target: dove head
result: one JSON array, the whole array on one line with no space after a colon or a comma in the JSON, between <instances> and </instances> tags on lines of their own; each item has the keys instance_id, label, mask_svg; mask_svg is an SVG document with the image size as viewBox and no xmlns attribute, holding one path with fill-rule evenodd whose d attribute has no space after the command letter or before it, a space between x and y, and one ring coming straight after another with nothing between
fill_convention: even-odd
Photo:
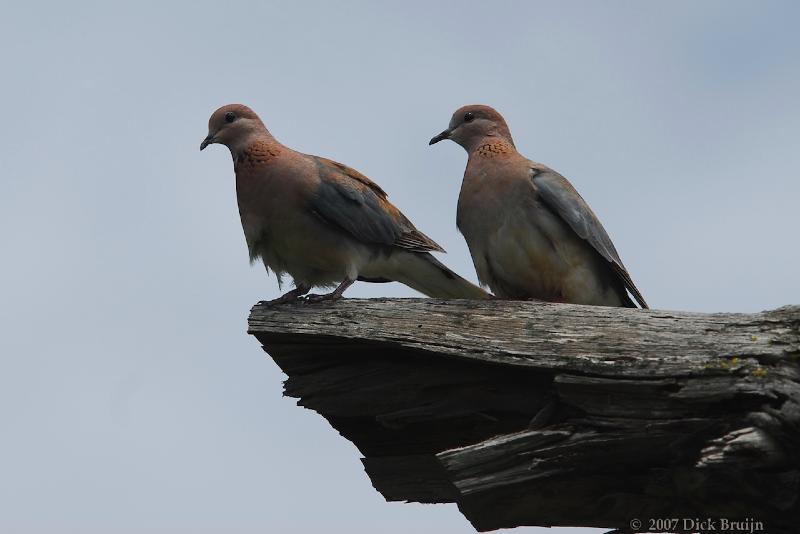
<instances>
[{"instance_id":1,"label":"dove head","mask_svg":"<svg viewBox=\"0 0 800 534\"><path fill-rule=\"evenodd\" d=\"M448 128L430 140L430 145L446 139L450 139L462 146L470 153L488 138L501 138L514 146L510 131L503 117L491 107L483 105L470 105L459 108L453 115Z\"/></svg>"},{"instance_id":2,"label":"dove head","mask_svg":"<svg viewBox=\"0 0 800 534\"><path fill-rule=\"evenodd\" d=\"M200 146L200 150L211 144L217 143L225 145L233 152L247 145L253 136L270 134L256 113L247 106L239 104L229 104L216 110L209 119L208 134Z\"/></svg>"}]
</instances>

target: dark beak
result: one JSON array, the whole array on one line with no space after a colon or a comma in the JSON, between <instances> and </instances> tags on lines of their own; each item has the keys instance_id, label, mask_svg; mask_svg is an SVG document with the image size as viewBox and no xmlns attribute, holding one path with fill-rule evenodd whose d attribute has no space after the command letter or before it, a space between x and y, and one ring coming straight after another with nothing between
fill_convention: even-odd
<instances>
[{"instance_id":1,"label":"dark beak","mask_svg":"<svg viewBox=\"0 0 800 534\"><path fill-rule=\"evenodd\" d=\"M214 143L214 136L213 134L209 134L203 141L200 145L200 149L201 151L205 148L210 144Z\"/></svg>"},{"instance_id":2,"label":"dark beak","mask_svg":"<svg viewBox=\"0 0 800 534\"><path fill-rule=\"evenodd\" d=\"M432 145L439 142L450 138L451 131L452 130L448 129L442 132L434 137L430 140L429 145Z\"/></svg>"}]
</instances>

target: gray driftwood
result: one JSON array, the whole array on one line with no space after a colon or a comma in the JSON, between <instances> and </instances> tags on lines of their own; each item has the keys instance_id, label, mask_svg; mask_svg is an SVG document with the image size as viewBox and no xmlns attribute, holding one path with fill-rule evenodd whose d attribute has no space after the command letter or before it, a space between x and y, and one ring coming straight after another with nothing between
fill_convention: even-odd
<instances>
[{"instance_id":1,"label":"gray driftwood","mask_svg":"<svg viewBox=\"0 0 800 534\"><path fill-rule=\"evenodd\" d=\"M455 502L478 531L525 525L606 527L629 533L632 519L641 520L645 532L651 519L674 518L750 519L762 522L768 534L799 532L800 517L800 307L794 306L756 314L706 314L505 301L484 302L419 299L349 299L330 304L297 304L271 308L259 303L251 310L249 330L288 376L284 393L323 416L340 434L358 446L372 484L387 500L432 503Z\"/></svg>"}]
</instances>

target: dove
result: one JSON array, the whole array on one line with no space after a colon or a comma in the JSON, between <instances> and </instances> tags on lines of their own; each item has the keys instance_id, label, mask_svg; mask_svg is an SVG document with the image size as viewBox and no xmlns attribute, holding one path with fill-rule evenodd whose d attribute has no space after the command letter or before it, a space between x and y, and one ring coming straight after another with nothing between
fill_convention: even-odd
<instances>
[{"instance_id":1,"label":"dove","mask_svg":"<svg viewBox=\"0 0 800 534\"><path fill-rule=\"evenodd\" d=\"M545 301L621 307L636 307L630 295L644 308L649 307L629 274L606 231L587 203L565 177L543 164L529 160L518 152L504 118L493 108L482 105L469 105L459 109L454 113L447 129L430 139L430 146L448 138L462 146L469 155L457 204L457 227L465 238L481 285L488 286L497 297L508 299L532 299Z\"/></svg>"},{"instance_id":2,"label":"dove","mask_svg":"<svg viewBox=\"0 0 800 534\"><path fill-rule=\"evenodd\" d=\"M442 247L420 231L389 201L384 190L366 176L347 166L326 158L301 153L285 146L275 139L255 112L242 104L230 104L217 109L209 119L208 134L199 146L201 150L212 144L222 144L229 148L233 161L239 212L251 263L261 260L268 271L274 271L280 283L286 273L293 279L295 288L269 302L275 304L298 300L315 287L336 288L329 293L304 297L311 301L336 300L357 280L372 282L398 281L430 297L453 299L485 299L491 297L488 293L456 274L433 257L431 251L443 252Z\"/></svg>"}]
</instances>

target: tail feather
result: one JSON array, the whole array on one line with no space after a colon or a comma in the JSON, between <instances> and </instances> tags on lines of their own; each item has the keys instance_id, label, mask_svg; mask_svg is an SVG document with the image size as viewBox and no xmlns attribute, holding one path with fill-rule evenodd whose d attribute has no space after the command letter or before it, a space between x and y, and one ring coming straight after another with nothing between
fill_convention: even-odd
<instances>
[{"instance_id":1,"label":"tail feather","mask_svg":"<svg viewBox=\"0 0 800 534\"><path fill-rule=\"evenodd\" d=\"M447 299L491 299L492 295L455 273L436 259L429 253L397 251L381 266L380 278L387 278L404 284L424 294L429 297Z\"/></svg>"}]
</instances>

